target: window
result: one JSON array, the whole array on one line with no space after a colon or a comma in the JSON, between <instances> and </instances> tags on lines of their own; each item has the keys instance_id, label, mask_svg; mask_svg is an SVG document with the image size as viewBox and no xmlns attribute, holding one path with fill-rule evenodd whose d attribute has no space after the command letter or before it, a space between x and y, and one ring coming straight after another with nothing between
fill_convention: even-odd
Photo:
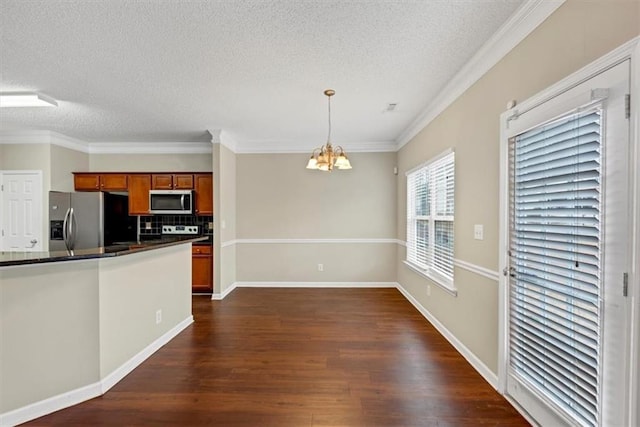
<instances>
[{"instance_id":1,"label":"window","mask_svg":"<svg viewBox=\"0 0 640 427\"><path fill-rule=\"evenodd\" d=\"M424 165L407 172L407 253L406 264L418 272L425 275L450 291L455 291L453 287L454 213L454 155L453 151L447 151Z\"/></svg>"}]
</instances>

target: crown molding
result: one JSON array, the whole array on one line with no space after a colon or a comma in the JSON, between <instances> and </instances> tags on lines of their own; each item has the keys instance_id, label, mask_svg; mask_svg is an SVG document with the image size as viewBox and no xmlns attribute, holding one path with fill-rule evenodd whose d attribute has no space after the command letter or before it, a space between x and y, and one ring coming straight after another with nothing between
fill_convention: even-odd
<instances>
[{"instance_id":1,"label":"crown molding","mask_svg":"<svg viewBox=\"0 0 640 427\"><path fill-rule=\"evenodd\" d=\"M86 153L90 152L89 144L85 142L56 132L45 130L15 130L11 131L0 131L0 144L50 144L59 146L73 150Z\"/></svg>"},{"instance_id":2,"label":"crown molding","mask_svg":"<svg viewBox=\"0 0 640 427\"><path fill-rule=\"evenodd\" d=\"M396 141L396 151L405 145L485 74L566 1L564 0L527 0L500 28L453 77L434 99L400 135Z\"/></svg>"},{"instance_id":3,"label":"crown molding","mask_svg":"<svg viewBox=\"0 0 640 427\"><path fill-rule=\"evenodd\" d=\"M276 154L289 153L301 153L310 154L314 149L319 148L321 144L311 145L307 144L303 144L299 141L282 141L266 140L264 141L243 141L238 144L235 152L241 154L267 154L272 153ZM355 142L333 143L334 146L340 146L344 147L347 154L357 152L393 152L397 151L397 144L393 141L383 141L375 142Z\"/></svg>"},{"instance_id":4,"label":"crown molding","mask_svg":"<svg viewBox=\"0 0 640 427\"><path fill-rule=\"evenodd\" d=\"M237 148L238 144L234 138L227 132L221 129L209 129L208 131L211 136L211 144L219 144L224 146L234 153L237 153Z\"/></svg>"},{"instance_id":5,"label":"crown molding","mask_svg":"<svg viewBox=\"0 0 640 427\"><path fill-rule=\"evenodd\" d=\"M50 144L89 154L204 154L213 152L210 142L86 142L53 131L43 130L15 130L13 131L0 131L0 144Z\"/></svg>"}]
</instances>

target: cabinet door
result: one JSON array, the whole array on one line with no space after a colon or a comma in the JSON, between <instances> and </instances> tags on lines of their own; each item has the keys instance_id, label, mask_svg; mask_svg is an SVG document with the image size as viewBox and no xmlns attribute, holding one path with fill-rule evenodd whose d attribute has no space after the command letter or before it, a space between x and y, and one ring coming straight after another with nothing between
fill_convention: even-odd
<instances>
[{"instance_id":1,"label":"cabinet door","mask_svg":"<svg viewBox=\"0 0 640 427\"><path fill-rule=\"evenodd\" d=\"M141 174L133 174L129 176L129 185L128 189L129 195L129 215L149 215L149 192L151 188L151 175Z\"/></svg>"},{"instance_id":2,"label":"cabinet door","mask_svg":"<svg viewBox=\"0 0 640 427\"><path fill-rule=\"evenodd\" d=\"M127 191L128 187L127 182L127 174L104 174L100 176L101 186L101 190L106 191Z\"/></svg>"},{"instance_id":3,"label":"cabinet door","mask_svg":"<svg viewBox=\"0 0 640 427\"><path fill-rule=\"evenodd\" d=\"M211 293L213 290L213 280L212 255L202 255L194 254L192 257L192 292L197 293Z\"/></svg>"},{"instance_id":4,"label":"cabinet door","mask_svg":"<svg viewBox=\"0 0 640 427\"><path fill-rule=\"evenodd\" d=\"M197 215L213 215L213 183L212 174L194 174L195 184L195 206Z\"/></svg>"},{"instance_id":5,"label":"cabinet door","mask_svg":"<svg viewBox=\"0 0 640 427\"><path fill-rule=\"evenodd\" d=\"M189 174L174 174L173 177L173 189L181 189L190 190L194 188L194 179L193 175Z\"/></svg>"},{"instance_id":6,"label":"cabinet door","mask_svg":"<svg viewBox=\"0 0 640 427\"><path fill-rule=\"evenodd\" d=\"M74 174L74 187L76 191L100 191L100 174L79 174Z\"/></svg>"},{"instance_id":7,"label":"cabinet door","mask_svg":"<svg viewBox=\"0 0 640 427\"><path fill-rule=\"evenodd\" d=\"M152 174L152 184L151 189L165 189L169 190L173 188L172 175L170 174Z\"/></svg>"}]
</instances>

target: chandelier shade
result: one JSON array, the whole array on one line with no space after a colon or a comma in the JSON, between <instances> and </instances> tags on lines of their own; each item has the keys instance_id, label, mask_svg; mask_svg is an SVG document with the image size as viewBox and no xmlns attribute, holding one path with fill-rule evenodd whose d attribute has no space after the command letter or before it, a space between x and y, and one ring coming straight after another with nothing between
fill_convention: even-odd
<instances>
[{"instance_id":1,"label":"chandelier shade","mask_svg":"<svg viewBox=\"0 0 640 427\"><path fill-rule=\"evenodd\" d=\"M331 97L335 95L335 91L331 89L328 89L323 92L328 98L328 136L326 144L318 148L314 149L306 167L308 169L332 172L331 171L335 168L342 170L353 169L344 149L340 146L333 147L331 143Z\"/></svg>"}]
</instances>

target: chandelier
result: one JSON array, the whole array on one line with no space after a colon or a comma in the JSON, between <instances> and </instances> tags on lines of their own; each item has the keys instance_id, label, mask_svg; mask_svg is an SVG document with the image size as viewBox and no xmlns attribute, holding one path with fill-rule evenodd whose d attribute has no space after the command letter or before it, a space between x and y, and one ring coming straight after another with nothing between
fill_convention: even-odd
<instances>
[{"instance_id":1,"label":"chandelier","mask_svg":"<svg viewBox=\"0 0 640 427\"><path fill-rule=\"evenodd\" d=\"M352 169L352 167L343 148L340 146L333 147L330 140L331 136L331 98L335 93L333 89L328 89L323 92L328 98L328 134L327 143L321 147L314 149L306 167L307 169L311 169L331 172L335 168L344 170L345 169Z\"/></svg>"}]
</instances>

